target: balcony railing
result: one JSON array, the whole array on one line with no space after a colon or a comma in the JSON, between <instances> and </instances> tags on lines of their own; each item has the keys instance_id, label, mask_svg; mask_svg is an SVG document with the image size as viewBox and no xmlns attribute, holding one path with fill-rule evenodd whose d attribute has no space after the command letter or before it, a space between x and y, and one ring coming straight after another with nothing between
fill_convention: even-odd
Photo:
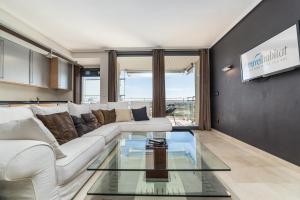
<instances>
[{"instance_id":1,"label":"balcony railing","mask_svg":"<svg viewBox=\"0 0 300 200\"><path fill-rule=\"evenodd\" d=\"M173 126L196 126L197 124L196 112L195 107L195 97L189 97L185 98L167 98L166 101L166 106L175 108L174 112L168 113L167 116L170 120L172 122ZM150 98L124 98L123 101L138 101L147 103L151 112L152 108L152 99Z\"/></svg>"},{"instance_id":2,"label":"balcony railing","mask_svg":"<svg viewBox=\"0 0 300 200\"><path fill-rule=\"evenodd\" d=\"M83 95L82 98L82 103L93 103L100 102L100 95Z\"/></svg>"}]
</instances>

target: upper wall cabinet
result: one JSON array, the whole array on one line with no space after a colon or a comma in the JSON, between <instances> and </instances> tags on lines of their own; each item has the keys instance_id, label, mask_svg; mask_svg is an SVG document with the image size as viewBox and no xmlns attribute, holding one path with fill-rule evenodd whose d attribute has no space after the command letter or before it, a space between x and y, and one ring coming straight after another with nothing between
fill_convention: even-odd
<instances>
[{"instance_id":1,"label":"upper wall cabinet","mask_svg":"<svg viewBox=\"0 0 300 200\"><path fill-rule=\"evenodd\" d=\"M12 82L24 84L29 84L30 62L30 50L22 46L12 42L8 40L0 39L0 45L1 51L0 49L1 57L0 55L1 63L0 67L1 67L0 77L2 81Z\"/></svg>"},{"instance_id":2,"label":"upper wall cabinet","mask_svg":"<svg viewBox=\"0 0 300 200\"><path fill-rule=\"evenodd\" d=\"M0 81L3 81L13 83L23 84L40 87L47 88L61 89L68 90L72 90L72 64L69 63L61 59L55 58L49 59L44 55L37 52L31 50L8 40L0 37Z\"/></svg>"},{"instance_id":3,"label":"upper wall cabinet","mask_svg":"<svg viewBox=\"0 0 300 200\"><path fill-rule=\"evenodd\" d=\"M46 88L50 86L50 59L45 56L45 55L32 51L31 52L30 74L30 84L36 86L42 87L46 87Z\"/></svg>"},{"instance_id":4,"label":"upper wall cabinet","mask_svg":"<svg viewBox=\"0 0 300 200\"><path fill-rule=\"evenodd\" d=\"M56 89L60 89L71 90L72 88L72 64L69 63L63 60L56 57L51 59L50 70L50 87Z\"/></svg>"}]
</instances>

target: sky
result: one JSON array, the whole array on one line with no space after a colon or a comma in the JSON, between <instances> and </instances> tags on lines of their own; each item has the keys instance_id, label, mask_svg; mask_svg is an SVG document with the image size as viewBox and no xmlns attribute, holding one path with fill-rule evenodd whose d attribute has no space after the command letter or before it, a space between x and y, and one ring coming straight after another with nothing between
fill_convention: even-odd
<instances>
[{"instance_id":1,"label":"sky","mask_svg":"<svg viewBox=\"0 0 300 200\"><path fill-rule=\"evenodd\" d=\"M195 96L195 83L194 72L187 75L183 74L167 73L165 78L166 86L166 98L184 98L191 97ZM126 79L125 84L125 92L126 98L152 98L152 77L150 73L143 73L141 74L134 74L129 76L125 76Z\"/></svg>"},{"instance_id":2,"label":"sky","mask_svg":"<svg viewBox=\"0 0 300 200\"><path fill-rule=\"evenodd\" d=\"M166 80L166 98L176 99L180 99L195 96L195 76L194 72L189 73L188 75L180 73L166 73L165 82ZM139 73L135 74L125 75L125 93L126 99L152 99L152 73ZM92 78L84 78L87 79L93 79L88 81L83 81L84 94L89 95L100 95L100 77L94 77ZM124 90L121 84L120 94L124 93Z\"/></svg>"}]
</instances>

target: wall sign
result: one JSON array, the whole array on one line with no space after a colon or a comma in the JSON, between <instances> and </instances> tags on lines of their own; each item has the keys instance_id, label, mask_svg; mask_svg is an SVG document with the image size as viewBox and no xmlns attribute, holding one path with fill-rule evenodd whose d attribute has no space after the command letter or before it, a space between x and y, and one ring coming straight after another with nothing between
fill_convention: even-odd
<instances>
[{"instance_id":1,"label":"wall sign","mask_svg":"<svg viewBox=\"0 0 300 200\"><path fill-rule=\"evenodd\" d=\"M298 34L298 28L296 24L263 43L249 51L241 55L241 72L243 82L251 80L260 77L264 77L268 76L285 71L291 70L300 65L299 49Z\"/></svg>"}]
</instances>

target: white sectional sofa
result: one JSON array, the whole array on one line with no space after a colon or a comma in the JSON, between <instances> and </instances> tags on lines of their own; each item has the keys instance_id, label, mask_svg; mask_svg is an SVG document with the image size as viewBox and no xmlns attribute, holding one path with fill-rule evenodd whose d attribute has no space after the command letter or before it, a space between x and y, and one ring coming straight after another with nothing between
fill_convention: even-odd
<instances>
[{"instance_id":1,"label":"white sectional sofa","mask_svg":"<svg viewBox=\"0 0 300 200\"><path fill-rule=\"evenodd\" d=\"M55 153L50 145L44 142L31 140L0 140L0 199L36 199L40 200L61 199L71 199L79 190L93 173L92 171L86 171L87 167L96 159L111 141L123 131L171 131L172 127L170 121L166 118L150 118L150 121L142 121L118 122L104 125L93 131L59 146L66 157L60 159L56 159ZM18 107L14 108L0 108L0 124L14 120L18 120L35 117L30 108L26 107ZM74 106L68 109L71 115L77 115L84 112L99 108L105 109L131 107L136 107L124 102L119 103L99 104Z\"/></svg>"}]
</instances>

